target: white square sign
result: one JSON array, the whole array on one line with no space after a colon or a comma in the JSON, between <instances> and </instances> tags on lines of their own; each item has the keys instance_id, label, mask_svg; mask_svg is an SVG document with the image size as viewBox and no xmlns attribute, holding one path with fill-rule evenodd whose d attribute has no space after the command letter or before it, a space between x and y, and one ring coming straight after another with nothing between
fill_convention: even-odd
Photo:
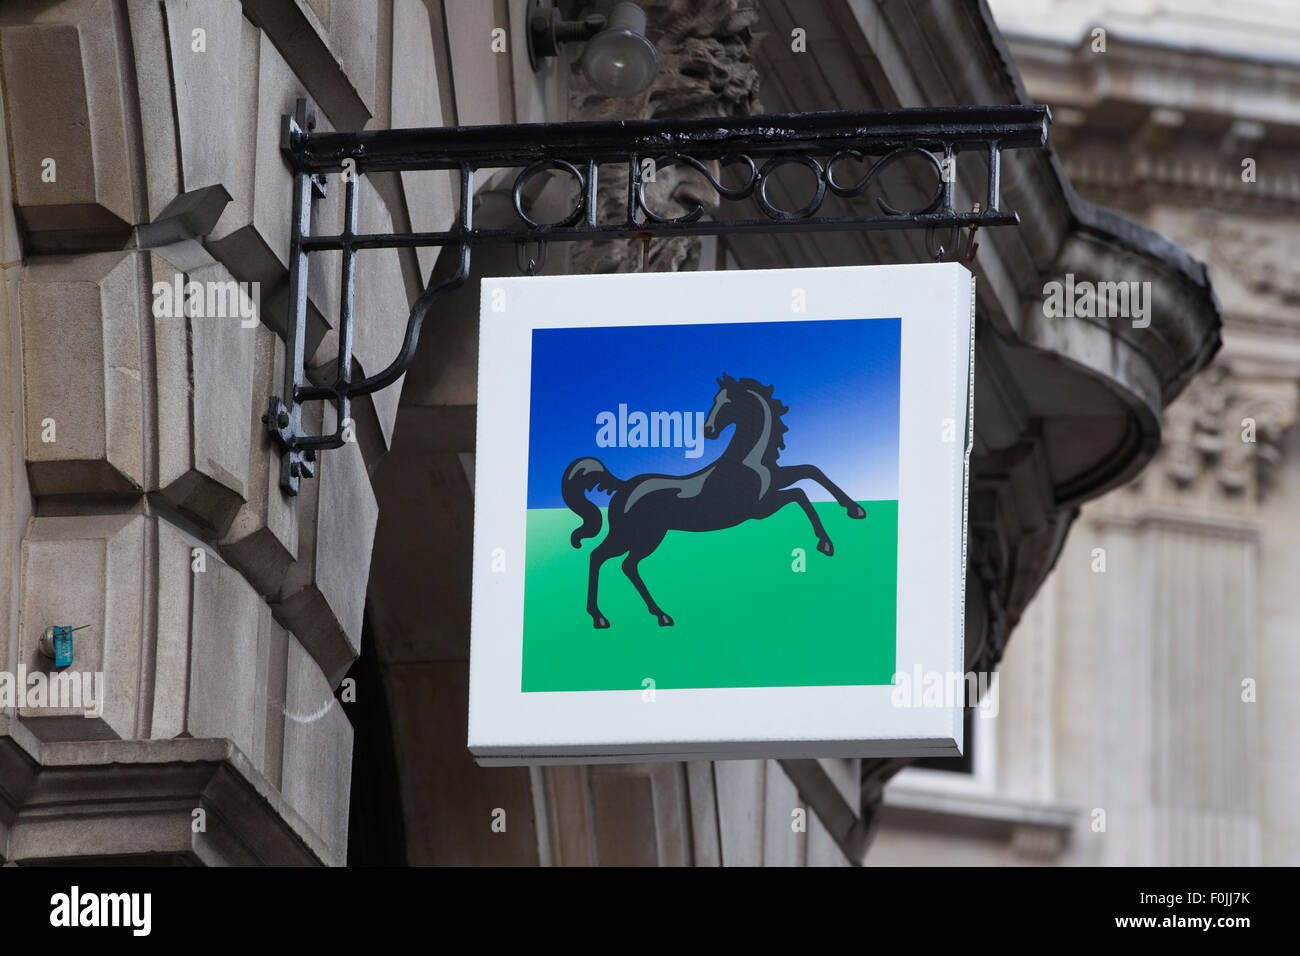
<instances>
[{"instance_id":1,"label":"white square sign","mask_svg":"<svg viewBox=\"0 0 1300 956\"><path fill-rule=\"evenodd\" d=\"M476 467L469 746L481 764L565 763L736 758L947 756L961 753L963 695L928 691L953 686L963 672L967 467L972 429L973 277L957 263L812 269L483 279L482 285Z\"/></svg>"}]
</instances>

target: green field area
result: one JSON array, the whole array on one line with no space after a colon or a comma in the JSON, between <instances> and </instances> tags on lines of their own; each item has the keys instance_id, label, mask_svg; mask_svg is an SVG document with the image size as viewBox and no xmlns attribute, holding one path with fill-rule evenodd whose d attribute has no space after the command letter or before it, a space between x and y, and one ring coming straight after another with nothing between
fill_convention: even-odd
<instances>
[{"instance_id":1,"label":"green field area","mask_svg":"<svg viewBox=\"0 0 1300 956\"><path fill-rule=\"evenodd\" d=\"M695 688L890 684L895 671L897 501L861 501L867 517L854 521L835 503L814 504L836 549L832 558L817 552L815 536L803 511L791 504L765 520L751 520L731 529L706 533L670 532L658 549L639 564L642 577L655 599L676 625L661 628L621 569L621 557L608 560L602 568L598 605L612 627L596 630L585 609L589 555L606 530L575 551L568 540L581 521L568 509L533 509L528 511L522 691L638 690L647 676L657 688ZM804 572L793 571L796 547L804 549Z\"/></svg>"}]
</instances>

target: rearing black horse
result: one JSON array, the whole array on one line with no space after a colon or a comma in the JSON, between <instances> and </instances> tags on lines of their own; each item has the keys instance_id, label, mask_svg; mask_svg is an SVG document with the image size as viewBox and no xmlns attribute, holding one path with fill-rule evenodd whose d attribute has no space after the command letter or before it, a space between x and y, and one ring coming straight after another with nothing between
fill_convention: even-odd
<instances>
[{"instance_id":1,"label":"rearing black horse","mask_svg":"<svg viewBox=\"0 0 1300 956\"><path fill-rule=\"evenodd\" d=\"M780 419L789 409L773 397L773 388L750 378L734 379L724 373L703 428L703 437L713 440L732 423L737 428L722 456L701 470L686 476L644 474L623 481L610 474L599 460L589 457L577 459L564 470L561 492L566 505L582 519L582 525L571 534L573 548L580 548L583 539L596 536L603 525L599 508L585 496L590 489L614 493L608 508L610 531L590 556L587 608L597 629L611 626L596 604L600 568L606 560L626 553L622 568L662 627L672 625L674 620L655 603L638 571L638 563L657 548L669 530L710 531L732 527L750 518L766 518L788 503L796 503L804 510L818 539L817 551L833 556L832 543L804 490L787 487L803 479L812 479L830 492L851 518L864 519L866 511L813 465L781 466L777 462L787 428Z\"/></svg>"}]
</instances>

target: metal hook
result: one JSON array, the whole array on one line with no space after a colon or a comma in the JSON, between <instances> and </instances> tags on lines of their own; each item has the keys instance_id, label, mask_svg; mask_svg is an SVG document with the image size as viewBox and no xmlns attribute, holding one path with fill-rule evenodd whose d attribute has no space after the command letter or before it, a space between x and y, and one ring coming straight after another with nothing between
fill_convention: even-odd
<instances>
[{"instance_id":1,"label":"metal hook","mask_svg":"<svg viewBox=\"0 0 1300 956\"><path fill-rule=\"evenodd\" d=\"M528 243L525 239L517 243L516 250L517 265L521 272L525 272L530 276L535 276L537 271L544 268L547 258L547 243L543 240L536 240L537 251L535 255L525 255Z\"/></svg>"},{"instance_id":2,"label":"metal hook","mask_svg":"<svg viewBox=\"0 0 1300 956\"><path fill-rule=\"evenodd\" d=\"M963 261L968 263L973 261L978 250L979 245L975 237L980 224L976 223L971 225L966 235L965 240L960 256ZM975 202L973 206L972 212L979 214L982 210L982 206L980 202Z\"/></svg>"},{"instance_id":3,"label":"metal hook","mask_svg":"<svg viewBox=\"0 0 1300 956\"><path fill-rule=\"evenodd\" d=\"M925 232L925 247L928 254L936 261L942 261L948 249L957 247L960 239L960 226L949 227L948 243L935 246L934 241L937 227L929 226Z\"/></svg>"},{"instance_id":4,"label":"metal hook","mask_svg":"<svg viewBox=\"0 0 1300 956\"><path fill-rule=\"evenodd\" d=\"M959 225L949 227L947 241L943 244L935 245L936 226L927 227L925 234L925 245L927 253L936 261L943 261L945 255L952 254L954 261L973 262L980 246L975 237L980 224L971 224L963 239L961 232L963 227ZM972 212L981 213L981 203L975 202Z\"/></svg>"}]
</instances>

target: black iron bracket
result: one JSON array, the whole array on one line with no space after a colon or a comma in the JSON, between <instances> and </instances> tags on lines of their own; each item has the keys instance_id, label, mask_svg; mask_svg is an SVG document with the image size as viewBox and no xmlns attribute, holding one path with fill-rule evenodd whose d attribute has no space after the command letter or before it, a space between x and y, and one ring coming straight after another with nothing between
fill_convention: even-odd
<instances>
[{"instance_id":1,"label":"black iron bracket","mask_svg":"<svg viewBox=\"0 0 1300 956\"><path fill-rule=\"evenodd\" d=\"M294 174L284 394L272 398L264 422L282 450L281 486L287 494L297 494L301 478L313 476L317 451L342 446L350 435L352 399L388 387L405 372L415 353L422 325L436 297L468 279L472 246L490 242L535 243L540 253L546 242L835 230L925 229L926 251L934 258L974 258L976 229L1019 223L1018 213L1000 206L1000 159L1002 150L1046 145L1051 112L1042 105L937 108L655 121L633 121L333 132L316 132L308 103L300 100L295 115L282 117L281 151ZM431 281L411 307L400 351L385 369L353 379L355 254L366 249L456 246L453 273ZM458 215L445 231L366 234L357 232L358 180L367 172L446 170L460 173ZM341 251L342 271L336 378L331 384L309 384L304 373L309 256L324 251ZM858 215L820 215L828 193L849 200L864 196L883 171L898 162L924 167L936 182L927 199L913 208L897 208L879 195L874 210ZM718 194L722 211L709 218L703 205L675 218L657 214L647 202L647 184L656 172L677 163L698 171ZM482 169L516 169L512 193L517 222L507 227L477 228L472 219L475 175ZM558 221L538 222L525 211L524 188L537 176L552 170L568 175L578 187L572 209ZM958 154L972 150L987 156L984 198L965 211L954 208ZM808 169L815 179L809 199L797 209L781 208L768 193L775 171L792 163ZM335 235L312 234L312 198L323 196L329 176L340 177L344 191L343 231ZM601 166L619 165L626 198L615 221L600 221L596 196ZM303 404L317 401L334 405L334 430L308 435L302 424ZM746 212L732 217L720 200L746 204Z\"/></svg>"}]
</instances>

